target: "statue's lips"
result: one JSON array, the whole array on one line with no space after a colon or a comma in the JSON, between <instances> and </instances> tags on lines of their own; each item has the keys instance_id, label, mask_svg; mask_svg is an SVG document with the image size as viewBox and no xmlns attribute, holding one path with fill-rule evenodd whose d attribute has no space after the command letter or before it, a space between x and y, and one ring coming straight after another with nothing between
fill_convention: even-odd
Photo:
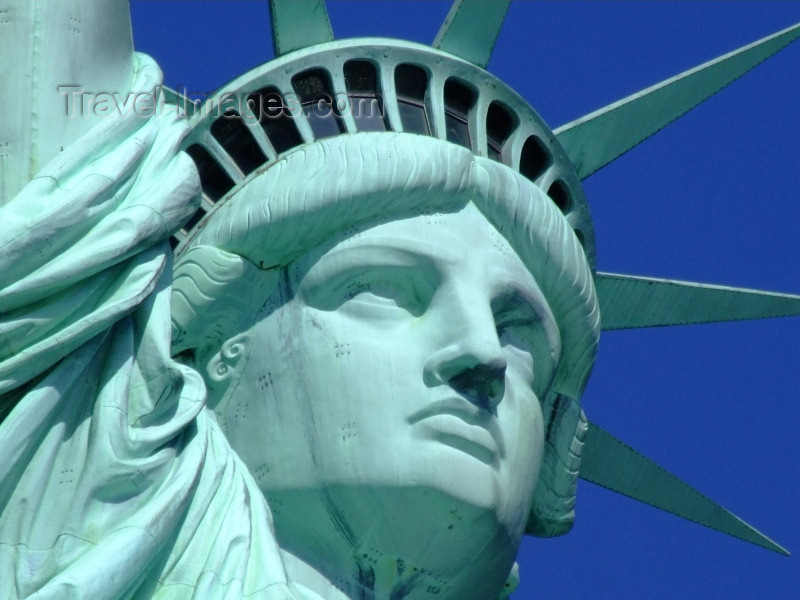
<instances>
[{"instance_id":1,"label":"statue's lips","mask_svg":"<svg viewBox=\"0 0 800 600\"><path fill-rule=\"evenodd\" d=\"M408 424L416 425L415 433L421 437L436 440L469 454L484 463L492 465L497 463L498 458L502 458L505 454L502 436L495 417L484 409L462 398L455 398L434 402L409 417Z\"/></svg>"}]
</instances>

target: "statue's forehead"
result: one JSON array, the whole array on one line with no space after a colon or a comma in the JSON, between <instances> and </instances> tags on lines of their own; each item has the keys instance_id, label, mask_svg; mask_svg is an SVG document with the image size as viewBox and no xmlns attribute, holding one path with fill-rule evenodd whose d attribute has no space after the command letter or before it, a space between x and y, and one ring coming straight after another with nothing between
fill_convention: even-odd
<instances>
[{"instance_id":1,"label":"statue's forehead","mask_svg":"<svg viewBox=\"0 0 800 600\"><path fill-rule=\"evenodd\" d=\"M393 237L414 239L419 242L424 241L441 253L446 252L449 245L460 244L472 236L477 235L511 247L504 238L472 201L452 211L440 211L400 218L366 227L360 228L354 234L341 239L336 245L340 246L357 245L367 242L377 243L382 239Z\"/></svg>"},{"instance_id":2,"label":"statue's forehead","mask_svg":"<svg viewBox=\"0 0 800 600\"><path fill-rule=\"evenodd\" d=\"M400 266L428 268L433 264L455 276L481 279L491 275L497 284L504 280L522 288L527 288L532 295L541 296L541 292L533 276L510 244L474 204L468 203L457 211L425 214L389 221L339 237L335 242L318 247L294 262L292 279L297 282L316 265L344 262L351 266L370 263L377 265L386 260Z\"/></svg>"}]
</instances>

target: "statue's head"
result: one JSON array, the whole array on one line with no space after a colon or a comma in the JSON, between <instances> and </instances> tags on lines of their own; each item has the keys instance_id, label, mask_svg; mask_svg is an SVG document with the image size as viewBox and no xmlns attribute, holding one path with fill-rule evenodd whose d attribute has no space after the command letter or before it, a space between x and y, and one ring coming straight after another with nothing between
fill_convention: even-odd
<instances>
[{"instance_id":1,"label":"statue's head","mask_svg":"<svg viewBox=\"0 0 800 600\"><path fill-rule=\"evenodd\" d=\"M430 595L492 597L509 571L522 534L557 536L571 528L578 468L587 479L730 534L780 551L768 540L584 418L579 401L594 360L599 330L598 291L609 329L784 315L771 294L735 307L726 300L711 308L721 289L594 272L594 232L580 181L659 129L717 89L684 84L704 71L697 69L552 131L523 99L484 70L508 3L455 2L432 48L395 40L373 39L334 41L321 3L271 2L276 60L246 73L209 98L192 118L193 129L184 146L200 168L204 205L179 234L174 284L174 348L204 371L216 419L269 501L281 545L336 582L339 577L386 590L383 596L401 597L424 580ZM663 111L663 90L678 85L687 106ZM464 561L481 566L478 579L465 577Z\"/></svg>"},{"instance_id":2,"label":"statue's head","mask_svg":"<svg viewBox=\"0 0 800 600\"><path fill-rule=\"evenodd\" d=\"M570 525L582 422L579 399L593 362L598 332L598 314L590 268L580 242L555 203L536 186L507 167L447 142L410 134L368 133L336 137L301 148L260 172L229 196L177 260L175 276L176 349L191 352L209 387L209 401L226 436L258 482L272 508L280 541L300 556L330 529L366 559L391 548L389 559L425 568L423 556L449 555L457 544L496 563L497 578L505 579L524 531L546 535L563 532Z\"/></svg>"}]
</instances>

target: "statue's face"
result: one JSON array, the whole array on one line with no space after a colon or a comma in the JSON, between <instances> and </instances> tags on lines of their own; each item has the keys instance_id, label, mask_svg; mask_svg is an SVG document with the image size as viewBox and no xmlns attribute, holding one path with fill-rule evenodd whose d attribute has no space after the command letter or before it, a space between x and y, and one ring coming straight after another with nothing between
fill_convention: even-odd
<instances>
[{"instance_id":1,"label":"statue's face","mask_svg":"<svg viewBox=\"0 0 800 600\"><path fill-rule=\"evenodd\" d=\"M457 213L419 216L380 225L310 253L288 267L283 291L266 304L250 333L250 355L224 414L226 435L258 481L279 521L285 492L322 490L336 499L338 491L391 489L398 499L408 489L458 501L452 506L469 506L491 512L519 537L529 510L543 452L543 423L540 400L551 382L558 361L559 341L556 323L535 280L508 243L471 203Z\"/></svg>"}]
</instances>

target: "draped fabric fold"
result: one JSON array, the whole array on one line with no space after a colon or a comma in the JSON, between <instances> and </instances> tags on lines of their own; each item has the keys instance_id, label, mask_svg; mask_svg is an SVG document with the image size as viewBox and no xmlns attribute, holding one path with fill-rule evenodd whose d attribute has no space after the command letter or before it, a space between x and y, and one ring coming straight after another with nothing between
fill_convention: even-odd
<instances>
[{"instance_id":1,"label":"draped fabric fold","mask_svg":"<svg viewBox=\"0 0 800 600\"><path fill-rule=\"evenodd\" d=\"M204 406L205 390L200 374L170 359L171 254L167 238L194 212L199 189L198 175L189 157L177 151L187 129L176 114L156 114L146 118L132 111L111 116L61 153L0 210L0 457L0 598L110 599L130 598L294 598L283 569L266 501ZM151 59L139 54L130 93L158 95L162 73Z\"/></svg>"}]
</instances>

